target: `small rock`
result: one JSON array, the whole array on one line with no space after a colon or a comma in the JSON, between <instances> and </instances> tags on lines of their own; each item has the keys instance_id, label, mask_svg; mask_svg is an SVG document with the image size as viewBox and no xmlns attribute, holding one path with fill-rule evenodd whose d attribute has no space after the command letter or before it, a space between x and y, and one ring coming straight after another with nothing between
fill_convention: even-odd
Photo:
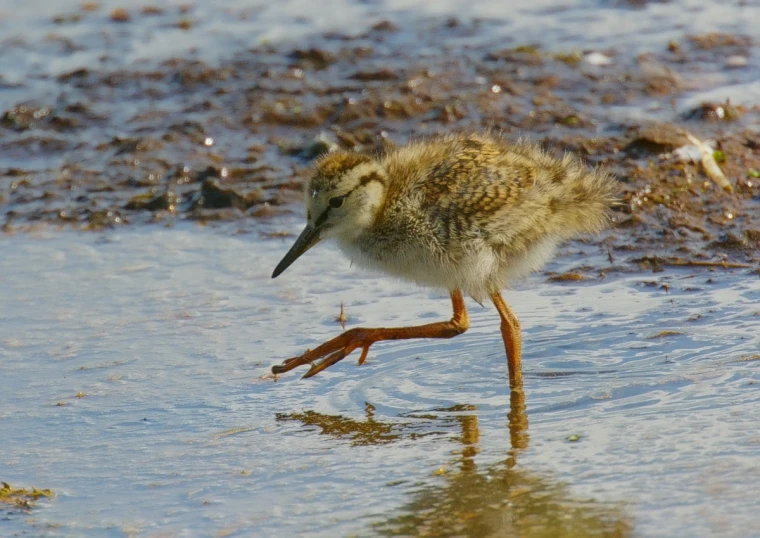
<instances>
[{"instance_id":1,"label":"small rock","mask_svg":"<svg viewBox=\"0 0 760 538\"><path fill-rule=\"evenodd\" d=\"M614 62L612 58L602 53L598 52L592 52L584 55L583 61L588 64L596 66L605 66L610 65Z\"/></svg>"},{"instance_id":2,"label":"small rock","mask_svg":"<svg viewBox=\"0 0 760 538\"><path fill-rule=\"evenodd\" d=\"M128 22L131 20L131 16L129 12L125 9L121 8L117 8L111 11L110 17L112 21L122 23Z\"/></svg>"},{"instance_id":3,"label":"small rock","mask_svg":"<svg viewBox=\"0 0 760 538\"><path fill-rule=\"evenodd\" d=\"M323 49L313 48L308 49L295 49L290 55L291 58L297 61L301 64L307 63L312 65L316 69L323 69L336 61L336 57Z\"/></svg>"},{"instance_id":4,"label":"small rock","mask_svg":"<svg viewBox=\"0 0 760 538\"><path fill-rule=\"evenodd\" d=\"M359 71L353 74L350 78L361 81L385 81L394 80L398 78L397 74L389 68L381 68L383 69L375 70Z\"/></svg>"},{"instance_id":5,"label":"small rock","mask_svg":"<svg viewBox=\"0 0 760 538\"><path fill-rule=\"evenodd\" d=\"M718 239L719 240L714 241L707 245L707 248L730 250L746 250L750 248L748 242L743 238L729 232Z\"/></svg>"},{"instance_id":6,"label":"small rock","mask_svg":"<svg viewBox=\"0 0 760 538\"><path fill-rule=\"evenodd\" d=\"M307 144L297 152L299 156L307 160L311 160L323 154L337 150L339 146L326 132L320 132Z\"/></svg>"},{"instance_id":7,"label":"small rock","mask_svg":"<svg viewBox=\"0 0 760 538\"><path fill-rule=\"evenodd\" d=\"M748 62L748 58L744 56L738 55L731 55L726 58L725 64L727 68L742 68L746 67Z\"/></svg>"}]
</instances>

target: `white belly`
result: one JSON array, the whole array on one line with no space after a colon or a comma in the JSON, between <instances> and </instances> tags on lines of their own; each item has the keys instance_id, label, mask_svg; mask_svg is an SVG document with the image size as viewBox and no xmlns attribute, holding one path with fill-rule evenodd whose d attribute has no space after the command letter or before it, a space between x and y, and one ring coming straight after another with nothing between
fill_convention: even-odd
<instances>
[{"instance_id":1,"label":"white belly","mask_svg":"<svg viewBox=\"0 0 760 538\"><path fill-rule=\"evenodd\" d=\"M442 257L424 247L397 249L390 253L386 248L379 257L361 248L358 243L339 243L340 248L356 265L374 272L378 272L427 287L450 291L458 289L480 301L485 300L491 292L497 291L541 268L552 256L556 247L556 240L547 240L532 246L528 253L514 256L506 260L497 256L496 252L484 243L468 245L467 250L456 257L456 261L446 257Z\"/></svg>"}]
</instances>

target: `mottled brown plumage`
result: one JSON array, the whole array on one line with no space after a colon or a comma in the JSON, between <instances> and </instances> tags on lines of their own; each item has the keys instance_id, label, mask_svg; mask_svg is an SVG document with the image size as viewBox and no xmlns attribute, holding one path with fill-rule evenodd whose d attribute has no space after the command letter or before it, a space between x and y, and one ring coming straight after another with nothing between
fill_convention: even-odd
<instances>
[{"instance_id":1,"label":"mottled brown plumage","mask_svg":"<svg viewBox=\"0 0 760 538\"><path fill-rule=\"evenodd\" d=\"M550 258L559 242L581 234L597 233L608 224L610 207L616 197L617 183L602 169L589 170L575 157L554 158L534 144L524 141L513 143L492 135L467 135L423 140L392 149L378 159L354 152L334 152L320 159L306 188L308 226L273 273L274 278L320 239L335 238L341 248L357 265L451 293L455 312L452 321L407 329L354 329L314 350L274 368L275 372L286 371L300 364L313 363L307 377L344 358L352 349L363 348L362 363L370 344L376 340L416 337L451 337L467 329L467 313L461 300L462 292L481 302L490 297L501 314L503 335L509 360L511 385L516 386L521 381L519 323L500 295L501 288L539 268ZM326 356L319 364L312 361Z\"/></svg>"}]
</instances>

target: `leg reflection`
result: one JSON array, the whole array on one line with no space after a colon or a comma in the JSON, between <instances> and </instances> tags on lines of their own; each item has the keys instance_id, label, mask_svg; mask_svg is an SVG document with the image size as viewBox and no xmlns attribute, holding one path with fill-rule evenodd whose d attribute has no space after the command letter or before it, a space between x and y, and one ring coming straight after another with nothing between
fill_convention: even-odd
<instances>
[{"instance_id":1,"label":"leg reflection","mask_svg":"<svg viewBox=\"0 0 760 538\"><path fill-rule=\"evenodd\" d=\"M462 430L461 442L465 445L462 451L461 468L462 472L475 472L476 466L474 459L479 450L477 446L480 438L480 435L477 414L458 417ZM474 406L467 406L474 411L478 409Z\"/></svg>"},{"instance_id":2,"label":"leg reflection","mask_svg":"<svg viewBox=\"0 0 760 538\"><path fill-rule=\"evenodd\" d=\"M506 463L508 470L516 466L518 453L527 448L529 443L528 424L524 392L520 389L512 389L510 393L510 409L507 415L510 438L510 446ZM461 441L464 446L460 462L462 471L470 472L477 471L474 459L479 450L477 446L480 438L479 428L477 415L473 414L458 417L462 431ZM476 406L461 406L465 409L475 411Z\"/></svg>"},{"instance_id":3,"label":"leg reflection","mask_svg":"<svg viewBox=\"0 0 760 538\"><path fill-rule=\"evenodd\" d=\"M511 390L510 407L507 415L510 446L505 459L492 463L475 461L480 437L476 406L460 405L445 410L451 412L466 412L456 417L461 433L459 440L461 448L456 461L460 472L438 472L426 487L411 486L409 503L386 518L373 524L373 535L396 536L531 537L585 537L629 538L632 534L632 520L624 506L575 497L569 486L545 472L538 473L531 470L527 457L521 466L516 466L517 460L529 446L528 425L524 393L520 390Z\"/></svg>"},{"instance_id":4,"label":"leg reflection","mask_svg":"<svg viewBox=\"0 0 760 538\"><path fill-rule=\"evenodd\" d=\"M521 388L516 389L512 389L510 395L510 410L507 416L508 420L508 427L510 434L510 446L511 446L507 460L507 467L511 468L515 466L517 462L517 456L519 452L527 448L529 443L528 424L528 420L526 412L525 397Z\"/></svg>"}]
</instances>

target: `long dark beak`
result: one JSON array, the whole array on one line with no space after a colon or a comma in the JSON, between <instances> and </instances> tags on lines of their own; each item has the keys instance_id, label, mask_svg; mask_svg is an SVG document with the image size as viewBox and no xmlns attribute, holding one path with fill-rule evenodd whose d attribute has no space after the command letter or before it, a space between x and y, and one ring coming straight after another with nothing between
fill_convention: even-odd
<instances>
[{"instance_id":1,"label":"long dark beak","mask_svg":"<svg viewBox=\"0 0 760 538\"><path fill-rule=\"evenodd\" d=\"M308 223L293 245L276 267L273 272L272 277L274 279L289 267L293 262L317 243L320 241L320 230Z\"/></svg>"}]
</instances>

